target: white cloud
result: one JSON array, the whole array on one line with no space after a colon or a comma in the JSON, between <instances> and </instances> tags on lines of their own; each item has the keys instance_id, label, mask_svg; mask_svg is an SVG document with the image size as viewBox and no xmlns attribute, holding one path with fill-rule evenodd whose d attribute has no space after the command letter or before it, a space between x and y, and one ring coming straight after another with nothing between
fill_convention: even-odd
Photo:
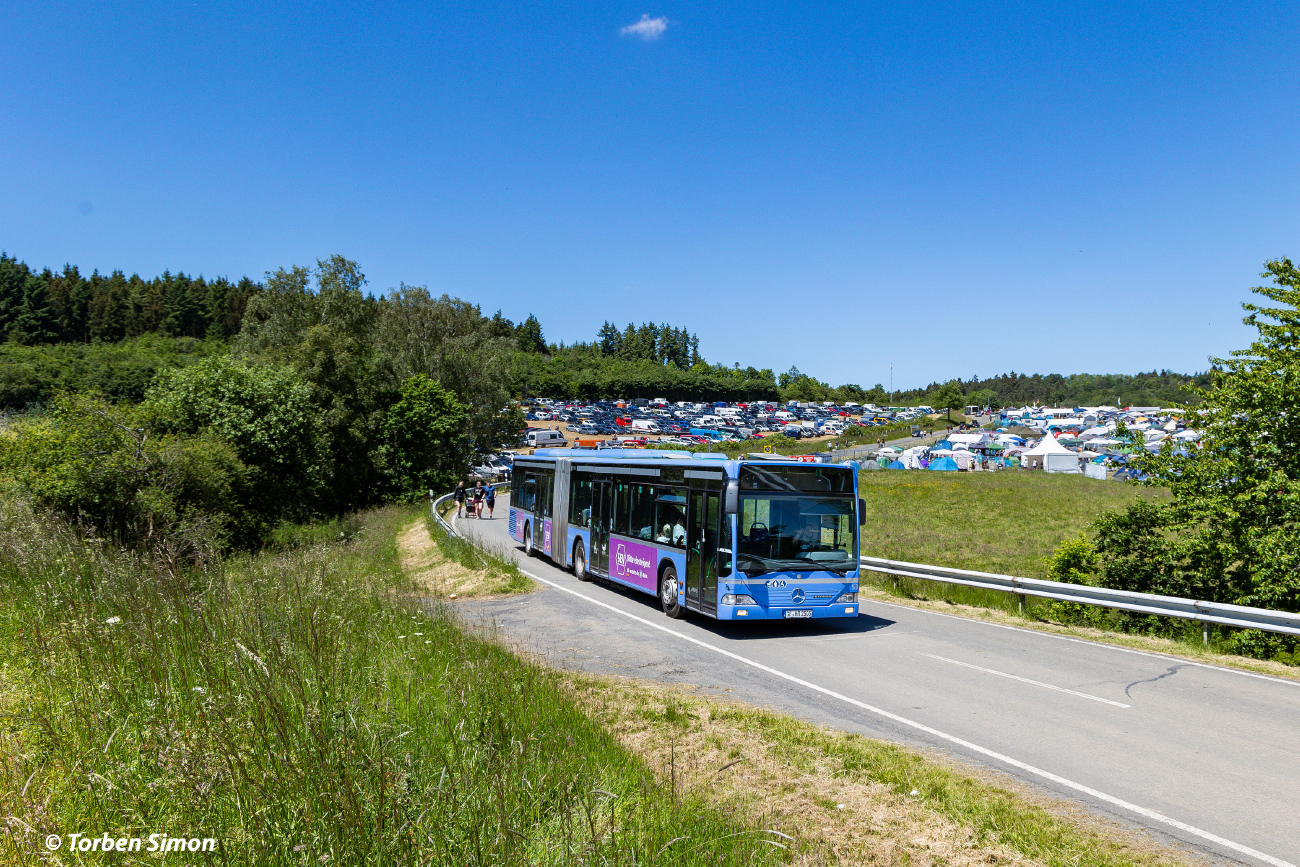
<instances>
[{"instance_id":1,"label":"white cloud","mask_svg":"<svg viewBox=\"0 0 1300 867\"><path fill-rule=\"evenodd\" d=\"M664 16L653 18L644 13L639 21L620 29L620 34L626 36L634 36L646 41L656 40L664 33L668 26L668 19Z\"/></svg>"}]
</instances>

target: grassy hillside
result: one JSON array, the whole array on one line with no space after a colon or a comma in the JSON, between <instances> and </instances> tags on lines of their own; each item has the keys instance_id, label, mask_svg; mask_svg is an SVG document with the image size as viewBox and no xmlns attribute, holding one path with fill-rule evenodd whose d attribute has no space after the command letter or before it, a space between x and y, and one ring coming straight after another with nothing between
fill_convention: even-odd
<instances>
[{"instance_id":1,"label":"grassy hillside","mask_svg":"<svg viewBox=\"0 0 1300 867\"><path fill-rule=\"evenodd\" d=\"M1122 509L1139 497L1166 497L1165 492L1071 475L1013 471L978 473L958 473L887 471L861 474L861 493L866 502L866 522L862 530L863 555L1036 578L1048 578L1044 560L1065 538L1078 535L1102 511Z\"/></svg>"},{"instance_id":2,"label":"grassy hillside","mask_svg":"<svg viewBox=\"0 0 1300 867\"><path fill-rule=\"evenodd\" d=\"M202 863L235 864L766 864L782 862L786 850L746 814L713 805L689 793L666 791L649 768L566 698L556 675L462 631L442 608L419 603L400 567L396 529L416 518L413 510L394 507L279 537L281 549L189 572L78 539L67 527L46 522L10 502L0 509L0 813L11 818L0 834L0 863L46 864L46 835L62 835L61 857L83 863L125 863L119 852L64 854L72 833L147 837L152 832L217 840L216 852L201 856Z\"/></svg>"}]
</instances>

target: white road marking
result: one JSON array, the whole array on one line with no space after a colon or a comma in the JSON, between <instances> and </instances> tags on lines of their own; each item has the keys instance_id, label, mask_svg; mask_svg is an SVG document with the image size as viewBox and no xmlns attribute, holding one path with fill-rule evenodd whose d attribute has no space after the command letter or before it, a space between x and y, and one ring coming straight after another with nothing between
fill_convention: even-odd
<instances>
[{"instance_id":1,"label":"white road marking","mask_svg":"<svg viewBox=\"0 0 1300 867\"><path fill-rule=\"evenodd\" d=\"M1226 666L1203 663L1172 654L1137 650L1101 641L1076 638L1045 631L997 623L975 618L944 613L922 608L872 599L860 599L859 611L862 604L868 603L904 609L910 611L959 620L968 623L1020 632L1031 635L1046 637L1068 642L1163 660L1176 660L1186 665L1293 686L1300 686L1300 680L1256 673Z\"/></svg>"},{"instance_id":2,"label":"white road marking","mask_svg":"<svg viewBox=\"0 0 1300 867\"><path fill-rule=\"evenodd\" d=\"M1298 867L1293 864L1151 810L1118 798L917 722L857 700L721 648L620 609L538 575L521 570L523 574L537 581L629 619L821 694L957 745L1148 819L1173 827L1194 836L1275 867Z\"/></svg>"},{"instance_id":3,"label":"white road marking","mask_svg":"<svg viewBox=\"0 0 1300 867\"><path fill-rule=\"evenodd\" d=\"M1125 704L1069 689L1033 680L1012 674L998 671L963 662L931 654L923 654L930 658L965 667L1006 678L1088 699L1122 708L1130 708L1132 705Z\"/></svg>"}]
</instances>

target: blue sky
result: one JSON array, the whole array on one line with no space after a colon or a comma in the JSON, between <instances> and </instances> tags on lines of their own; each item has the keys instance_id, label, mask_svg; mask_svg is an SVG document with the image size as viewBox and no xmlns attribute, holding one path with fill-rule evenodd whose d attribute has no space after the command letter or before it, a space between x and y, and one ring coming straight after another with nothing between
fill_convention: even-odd
<instances>
[{"instance_id":1,"label":"blue sky","mask_svg":"<svg viewBox=\"0 0 1300 867\"><path fill-rule=\"evenodd\" d=\"M786 370L791 364L830 382L887 383L891 361L898 387L999 372L1133 372L1161 368L1191 371L1250 340L1239 311L1266 258L1299 254L1300 5L1288 4L542 4L200 3L5 3L0 13L7 48L0 55L0 247L34 265L243 276L340 253L360 262L376 292L404 282L459 296L516 319L537 313L550 341L591 340L603 320L668 322L697 331L708 360Z\"/></svg>"}]
</instances>

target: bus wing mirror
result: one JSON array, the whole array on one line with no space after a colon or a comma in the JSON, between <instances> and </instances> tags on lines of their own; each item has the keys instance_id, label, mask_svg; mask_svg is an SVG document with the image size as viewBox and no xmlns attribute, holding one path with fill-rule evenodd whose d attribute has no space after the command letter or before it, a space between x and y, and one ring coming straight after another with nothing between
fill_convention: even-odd
<instances>
[{"instance_id":1,"label":"bus wing mirror","mask_svg":"<svg viewBox=\"0 0 1300 867\"><path fill-rule=\"evenodd\" d=\"M866 515L865 514L865 500L862 498L858 498L858 513L860 526L865 524Z\"/></svg>"},{"instance_id":2,"label":"bus wing mirror","mask_svg":"<svg viewBox=\"0 0 1300 867\"><path fill-rule=\"evenodd\" d=\"M730 515L739 513L739 481L734 479L728 481L725 489L724 504L724 513Z\"/></svg>"}]
</instances>

